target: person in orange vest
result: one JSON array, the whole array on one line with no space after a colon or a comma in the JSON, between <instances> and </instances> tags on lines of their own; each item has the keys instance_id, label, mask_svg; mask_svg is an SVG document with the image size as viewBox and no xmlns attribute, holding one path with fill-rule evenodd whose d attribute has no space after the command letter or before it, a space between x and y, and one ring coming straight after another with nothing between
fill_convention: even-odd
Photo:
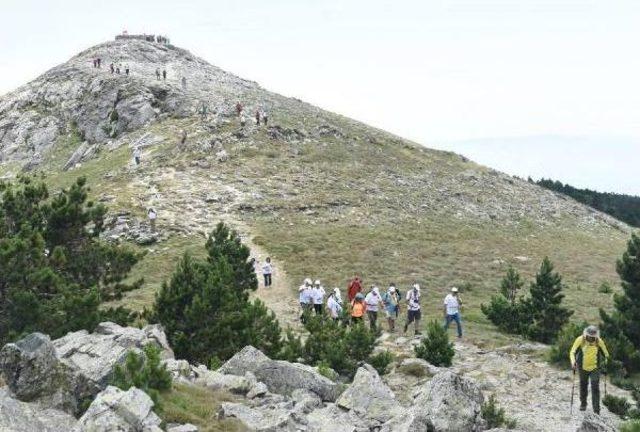
<instances>
[{"instance_id":1,"label":"person in orange vest","mask_svg":"<svg viewBox=\"0 0 640 432\"><path fill-rule=\"evenodd\" d=\"M352 302L355 298L358 293L362 291L362 281L358 275L355 275L354 279L349 283L347 291L347 294L349 302Z\"/></svg>"},{"instance_id":2,"label":"person in orange vest","mask_svg":"<svg viewBox=\"0 0 640 432\"><path fill-rule=\"evenodd\" d=\"M364 301L364 295L361 293L356 293L355 297L351 303L351 319L353 324L363 323L363 317L366 312L366 305Z\"/></svg>"}]
</instances>

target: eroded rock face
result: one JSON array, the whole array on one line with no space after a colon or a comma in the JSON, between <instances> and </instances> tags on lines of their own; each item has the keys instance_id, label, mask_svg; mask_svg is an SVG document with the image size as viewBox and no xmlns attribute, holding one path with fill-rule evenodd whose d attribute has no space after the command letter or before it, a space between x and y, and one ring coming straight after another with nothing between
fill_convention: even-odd
<instances>
[{"instance_id":1,"label":"eroded rock face","mask_svg":"<svg viewBox=\"0 0 640 432\"><path fill-rule=\"evenodd\" d=\"M377 426L400 414L402 411L400 404L396 401L395 396L382 380L375 369L369 365L365 365L358 369L352 383L341 395L336 401L336 405L340 407L351 411L373 427Z\"/></svg>"},{"instance_id":2,"label":"eroded rock face","mask_svg":"<svg viewBox=\"0 0 640 432\"><path fill-rule=\"evenodd\" d=\"M43 407L56 408L72 414L79 414L84 404L106 387L116 364L123 362L129 350L140 350L149 343L156 343L163 351L165 358L173 358L173 353L168 344L162 328L156 325L146 327L141 330L106 322L98 325L94 333L90 334L85 331L74 332L54 341L50 340L48 336L38 333L32 334L15 343L5 345L0 352L0 371L4 375L12 396L19 400L29 402L37 402Z\"/></svg>"},{"instance_id":3,"label":"eroded rock face","mask_svg":"<svg viewBox=\"0 0 640 432\"><path fill-rule=\"evenodd\" d=\"M97 396L79 420L75 432L87 431L96 432L110 432L114 431L125 432L160 432L161 419L152 411L154 404L150 397L144 392L134 387L125 392L113 386L109 386Z\"/></svg>"},{"instance_id":4,"label":"eroded rock face","mask_svg":"<svg viewBox=\"0 0 640 432\"><path fill-rule=\"evenodd\" d=\"M40 406L33 404L22 402L11 397L5 389L0 389L0 431L15 432L68 432L72 430L76 423L76 419L69 414L55 409L44 409Z\"/></svg>"},{"instance_id":5,"label":"eroded rock face","mask_svg":"<svg viewBox=\"0 0 640 432\"><path fill-rule=\"evenodd\" d=\"M314 392L324 401L335 401L339 395L340 391L338 384L321 375L313 368L303 364L272 360L255 348L248 346L235 355L217 371L224 374L230 374L242 376L247 372L253 373L258 380L264 383L271 392L290 396L296 389L304 389Z\"/></svg>"}]
</instances>

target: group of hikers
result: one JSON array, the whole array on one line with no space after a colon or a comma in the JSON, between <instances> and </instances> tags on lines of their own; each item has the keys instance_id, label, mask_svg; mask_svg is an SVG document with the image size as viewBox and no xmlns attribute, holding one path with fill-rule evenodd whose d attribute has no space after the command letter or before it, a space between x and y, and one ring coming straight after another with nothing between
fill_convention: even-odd
<instances>
[{"instance_id":1,"label":"group of hikers","mask_svg":"<svg viewBox=\"0 0 640 432\"><path fill-rule=\"evenodd\" d=\"M264 107L258 107L255 112L255 116L254 117L256 125L259 126L262 124L267 127L268 121L268 113ZM236 102L236 113L238 117L241 126L244 127L247 121L247 116L245 115L244 108L241 102Z\"/></svg>"},{"instance_id":2,"label":"group of hikers","mask_svg":"<svg viewBox=\"0 0 640 432\"><path fill-rule=\"evenodd\" d=\"M347 304L343 302L340 289L336 287L329 294L325 302L326 292L319 279L314 282L309 278L305 279L303 283L299 288L299 301L303 319L311 311L317 314L325 314L324 307L326 303L327 312L331 318L340 322L346 314L349 323L354 324L364 323L365 314L371 330L378 330L378 316L383 311L386 318L389 332L396 332L396 323L401 314L401 306L404 300L407 307L406 320L404 324L404 334L413 325L415 335L420 335L420 322L422 317L421 304L422 297L420 285L416 282L410 287L404 297L395 283L391 283L385 292L381 293L379 288L373 284L365 295L362 279L356 275L350 282L347 289ZM452 321L456 323L458 337L462 338L462 325L460 315L462 304L457 287L453 287L443 301L444 328L448 329Z\"/></svg>"}]
</instances>

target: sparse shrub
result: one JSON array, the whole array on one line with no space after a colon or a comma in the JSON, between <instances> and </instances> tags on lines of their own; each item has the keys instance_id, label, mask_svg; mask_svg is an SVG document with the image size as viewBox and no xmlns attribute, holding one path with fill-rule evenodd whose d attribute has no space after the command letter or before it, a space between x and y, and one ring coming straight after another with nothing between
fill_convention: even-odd
<instances>
[{"instance_id":1,"label":"sparse shrub","mask_svg":"<svg viewBox=\"0 0 640 432\"><path fill-rule=\"evenodd\" d=\"M611 286L608 282L604 282L599 286L598 291L599 293L606 294L611 294L613 291Z\"/></svg>"},{"instance_id":2,"label":"sparse shrub","mask_svg":"<svg viewBox=\"0 0 640 432\"><path fill-rule=\"evenodd\" d=\"M213 371L214 371L218 369L223 365L223 362L216 356L214 356L210 359L209 364L209 369Z\"/></svg>"},{"instance_id":3,"label":"sparse shrub","mask_svg":"<svg viewBox=\"0 0 640 432\"><path fill-rule=\"evenodd\" d=\"M143 353L139 354L134 351L129 351L126 358L124 365L117 365L114 369L113 376L111 380L111 384L125 391L133 387L143 390L151 397L154 402L158 402L158 391L171 389L172 379L171 375L167 370L165 365L161 363L160 354L160 350L155 344L149 344L144 347Z\"/></svg>"},{"instance_id":4,"label":"sparse shrub","mask_svg":"<svg viewBox=\"0 0 640 432\"><path fill-rule=\"evenodd\" d=\"M620 427L620 432L640 432L640 420L632 420L622 424Z\"/></svg>"},{"instance_id":5,"label":"sparse shrub","mask_svg":"<svg viewBox=\"0 0 640 432\"><path fill-rule=\"evenodd\" d=\"M415 364L406 364L400 367L400 371L405 374L421 378L427 375L425 368L418 364L413 363Z\"/></svg>"},{"instance_id":6,"label":"sparse shrub","mask_svg":"<svg viewBox=\"0 0 640 432\"><path fill-rule=\"evenodd\" d=\"M626 417L631 409L631 404L627 399L609 394L602 399L602 403L606 406L609 411L621 417Z\"/></svg>"},{"instance_id":7,"label":"sparse shrub","mask_svg":"<svg viewBox=\"0 0 640 432\"><path fill-rule=\"evenodd\" d=\"M486 422L488 429L491 429L504 427L508 429L512 429L515 428L516 424L515 420L506 417L504 408L500 407L496 399L495 395L492 394L489 398L481 407L481 415Z\"/></svg>"},{"instance_id":8,"label":"sparse shrub","mask_svg":"<svg viewBox=\"0 0 640 432\"><path fill-rule=\"evenodd\" d=\"M382 351L374 355L370 356L368 362L371 366L375 368L380 375L384 375L389 372L389 365L393 362L395 357L393 353L387 350L386 351Z\"/></svg>"},{"instance_id":9,"label":"sparse shrub","mask_svg":"<svg viewBox=\"0 0 640 432\"><path fill-rule=\"evenodd\" d=\"M453 347L453 343L449 342L448 334L439 322L434 320L427 325L426 334L422 339L420 344L414 348L417 357L423 359L436 366L443 366L447 367L451 366L455 352Z\"/></svg>"},{"instance_id":10,"label":"sparse shrub","mask_svg":"<svg viewBox=\"0 0 640 432\"><path fill-rule=\"evenodd\" d=\"M521 278L520 274L510 265L505 276L501 282L500 291L503 296L513 304L517 301L517 295L520 290L524 285L524 282Z\"/></svg>"},{"instance_id":11,"label":"sparse shrub","mask_svg":"<svg viewBox=\"0 0 640 432\"><path fill-rule=\"evenodd\" d=\"M285 337L283 338L282 349L278 357L283 360L291 362L296 362L304 356L304 349L303 344L300 338L294 334L292 330L288 328L286 331Z\"/></svg>"},{"instance_id":12,"label":"sparse shrub","mask_svg":"<svg viewBox=\"0 0 640 432\"><path fill-rule=\"evenodd\" d=\"M333 370L327 362L323 361L322 361L318 363L317 367L318 373L319 373L329 379L335 381L338 377L338 373Z\"/></svg>"}]
</instances>

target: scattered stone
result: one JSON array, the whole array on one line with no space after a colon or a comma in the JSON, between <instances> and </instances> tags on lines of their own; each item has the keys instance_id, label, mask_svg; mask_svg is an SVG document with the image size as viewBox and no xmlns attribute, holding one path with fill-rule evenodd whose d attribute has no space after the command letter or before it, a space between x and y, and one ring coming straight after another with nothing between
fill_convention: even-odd
<instances>
[{"instance_id":1,"label":"scattered stone","mask_svg":"<svg viewBox=\"0 0 640 432\"><path fill-rule=\"evenodd\" d=\"M188 424L178 425L168 425L166 429L166 432L198 432L198 428L194 425L190 424L186 423Z\"/></svg>"},{"instance_id":2,"label":"scattered stone","mask_svg":"<svg viewBox=\"0 0 640 432\"><path fill-rule=\"evenodd\" d=\"M576 432L615 432L617 429L606 421L603 417L592 412L586 412L584 416L583 420Z\"/></svg>"},{"instance_id":3,"label":"scattered stone","mask_svg":"<svg viewBox=\"0 0 640 432\"><path fill-rule=\"evenodd\" d=\"M72 431L76 423L76 419L71 415L55 409L46 409L39 405L23 402L13 398L9 395L5 389L0 388L0 431L13 432L67 432Z\"/></svg>"}]
</instances>

